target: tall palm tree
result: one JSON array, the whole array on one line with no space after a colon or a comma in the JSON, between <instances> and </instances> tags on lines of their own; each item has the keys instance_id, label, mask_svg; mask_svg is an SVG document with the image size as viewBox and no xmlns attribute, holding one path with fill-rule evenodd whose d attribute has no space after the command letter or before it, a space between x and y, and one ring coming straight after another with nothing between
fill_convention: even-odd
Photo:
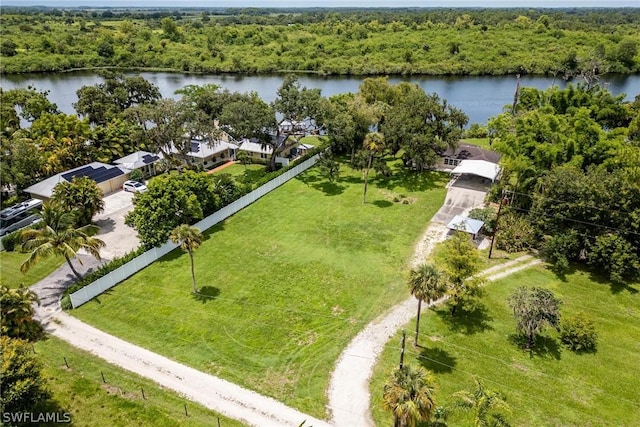
<instances>
[{"instance_id":1,"label":"tall palm tree","mask_svg":"<svg viewBox=\"0 0 640 427\"><path fill-rule=\"evenodd\" d=\"M46 258L53 256L63 256L71 269L78 279L83 278L76 270L71 262L71 258L76 257L78 250L83 249L101 261L100 250L106 245L102 240L90 236L100 229L94 225L88 225L78 228L74 228L75 220L75 214L66 211L55 203L45 203L40 214L43 226L37 229L29 229L21 232L22 248L31 252L28 258L23 263L20 268L23 273L27 272L33 265ZM82 264L81 260L77 260Z\"/></svg>"},{"instance_id":2,"label":"tall palm tree","mask_svg":"<svg viewBox=\"0 0 640 427\"><path fill-rule=\"evenodd\" d=\"M437 268L430 264L423 263L410 271L408 283L411 294L418 299L418 307L416 325L416 331L414 345L418 345L419 326L421 310L421 305L423 301L430 302L444 296L446 292L446 282L443 277L441 272Z\"/></svg>"},{"instance_id":3,"label":"tall palm tree","mask_svg":"<svg viewBox=\"0 0 640 427\"><path fill-rule=\"evenodd\" d=\"M385 143L383 134L376 132L371 132L366 135L364 139L363 146L364 150L368 151L368 157L367 164L365 168L364 177L364 182L363 203L366 203L366 196L368 184L368 180L369 172L372 166L373 160L376 153L383 151L385 147Z\"/></svg>"},{"instance_id":4,"label":"tall palm tree","mask_svg":"<svg viewBox=\"0 0 640 427\"><path fill-rule=\"evenodd\" d=\"M453 408L465 411L474 411L474 427L507 427L510 425L501 411L509 411L510 409L503 397L500 393L486 389L479 379L475 378L476 386L472 392L466 391L457 392L453 394L454 399Z\"/></svg>"},{"instance_id":5,"label":"tall palm tree","mask_svg":"<svg viewBox=\"0 0 640 427\"><path fill-rule=\"evenodd\" d=\"M169 237L175 243L179 244L180 248L189 253L191 264L191 271L193 286L193 292L198 293L195 276L194 265L193 251L199 247L203 240L203 236L198 228L190 226L187 224L182 224L173 229Z\"/></svg>"},{"instance_id":6,"label":"tall palm tree","mask_svg":"<svg viewBox=\"0 0 640 427\"><path fill-rule=\"evenodd\" d=\"M405 365L401 368L395 368L384 387L383 394L383 407L388 410L392 411L394 418L394 426L398 426L402 427L409 426L414 427L417 423L426 422L433 416L435 409L433 378L429 372L420 367L414 368L409 365Z\"/></svg>"}]
</instances>

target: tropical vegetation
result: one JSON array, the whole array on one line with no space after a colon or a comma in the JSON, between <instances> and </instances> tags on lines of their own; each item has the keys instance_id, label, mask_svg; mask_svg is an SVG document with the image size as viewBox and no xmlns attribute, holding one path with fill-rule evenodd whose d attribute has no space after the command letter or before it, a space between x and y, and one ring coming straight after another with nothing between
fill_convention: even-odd
<instances>
[{"instance_id":1,"label":"tropical vegetation","mask_svg":"<svg viewBox=\"0 0 640 427\"><path fill-rule=\"evenodd\" d=\"M196 282L193 253L202 244L203 236L198 228L190 226L187 224L182 224L173 229L169 236L170 240L178 244L181 249L189 254L191 266L191 272L193 288L193 293L198 293L198 288Z\"/></svg>"},{"instance_id":2,"label":"tropical vegetation","mask_svg":"<svg viewBox=\"0 0 640 427\"><path fill-rule=\"evenodd\" d=\"M100 249L106 245L102 240L92 236L99 228L94 225L87 225L79 228L75 227L76 220L74 213L66 211L55 203L45 203L40 215L43 224L42 228L26 229L21 232L22 250L31 252L20 267L22 272L26 272L34 265L44 259L56 256L60 256L64 258L72 271L78 279L82 277L75 268L71 261L81 248L100 261Z\"/></svg>"},{"instance_id":3,"label":"tropical vegetation","mask_svg":"<svg viewBox=\"0 0 640 427\"><path fill-rule=\"evenodd\" d=\"M98 10L46 8L13 8L4 6L2 16L3 38L0 44L0 73L48 72L82 68L110 67L164 69L182 72L217 73L271 73L296 71L322 74L359 75L424 74L436 75L541 74L560 77L598 72L635 73L640 69L637 55L640 42L638 9L629 8L553 10L526 8L494 9L427 8L421 9L318 9L245 9L216 7L197 9L140 9Z\"/></svg>"},{"instance_id":4,"label":"tropical vegetation","mask_svg":"<svg viewBox=\"0 0 640 427\"><path fill-rule=\"evenodd\" d=\"M635 367L640 361L640 357L635 349L640 337L640 301L638 294L640 283L613 284L597 272L586 269L573 269L562 278L543 266L537 266L486 284L484 294L476 301L474 309L452 317L447 306L438 306L424 313L420 334L421 348L407 347L405 354L405 363L420 366L433 372L434 380L438 387L436 396L438 405L448 409L447 426L474 425L474 412L454 410L455 394L465 389L473 393L474 378L478 379L487 391L498 391L511 410L503 413L511 425L582 425L585 419L603 425L633 424L640 414L635 398L638 382ZM597 346L595 350L576 352L566 347L561 340L562 334L551 328L536 337L535 344L530 350L523 349L508 298L519 286L546 288L562 301L562 322L581 313L587 313L597 332ZM385 347L374 372L370 387L373 414L377 425L392 425L392 416L383 406L382 393L388 374L398 364L400 332L398 332ZM403 327L413 327L413 320ZM548 396L562 396L561 400Z\"/></svg>"}]
</instances>

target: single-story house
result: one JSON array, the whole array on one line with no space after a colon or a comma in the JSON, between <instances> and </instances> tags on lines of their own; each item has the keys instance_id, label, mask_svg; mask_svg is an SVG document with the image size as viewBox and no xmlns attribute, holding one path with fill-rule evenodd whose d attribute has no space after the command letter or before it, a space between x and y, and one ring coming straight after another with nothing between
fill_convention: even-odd
<instances>
[{"instance_id":1,"label":"single-story house","mask_svg":"<svg viewBox=\"0 0 640 427\"><path fill-rule=\"evenodd\" d=\"M236 152L239 147L235 144L227 141L219 140L213 143L204 140L192 139L191 142L190 151L185 154L188 163L195 165L200 165L205 169L209 169L219 164L235 159ZM179 152L175 148L171 149L175 153Z\"/></svg>"},{"instance_id":2,"label":"single-story house","mask_svg":"<svg viewBox=\"0 0 640 427\"><path fill-rule=\"evenodd\" d=\"M119 190L128 178L129 169L124 168L120 166L110 165L98 162L94 162L89 164L75 168L65 172L57 174L25 189L25 192L29 193L32 198L48 201L52 197L53 189L58 183L65 182L71 182L74 177L81 177L86 176L94 180L104 193L108 194Z\"/></svg>"},{"instance_id":3,"label":"single-story house","mask_svg":"<svg viewBox=\"0 0 640 427\"><path fill-rule=\"evenodd\" d=\"M155 165L161 158L161 156L144 151L138 151L129 155L116 160L113 163L132 171L137 169L141 171L146 178L155 174Z\"/></svg>"},{"instance_id":4,"label":"single-story house","mask_svg":"<svg viewBox=\"0 0 640 427\"><path fill-rule=\"evenodd\" d=\"M242 139L238 147L238 150L246 152L250 154L253 159L260 159L265 160L269 159L273 150L271 146L264 145L260 143L256 140Z\"/></svg>"},{"instance_id":5,"label":"single-story house","mask_svg":"<svg viewBox=\"0 0 640 427\"><path fill-rule=\"evenodd\" d=\"M456 215L449 223L447 226L450 230L454 230L461 231L471 234L473 239L475 240L477 235L483 227L484 222L479 220L469 218L465 216L460 215Z\"/></svg>"},{"instance_id":6,"label":"single-story house","mask_svg":"<svg viewBox=\"0 0 640 427\"><path fill-rule=\"evenodd\" d=\"M501 157L499 153L491 150L487 150L471 144L461 144L454 150L449 148L441 154L441 161L437 168L448 169L452 169L459 165L460 162L464 160L481 160L492 163L498 164Z\"/></svg>"}]
</instances>

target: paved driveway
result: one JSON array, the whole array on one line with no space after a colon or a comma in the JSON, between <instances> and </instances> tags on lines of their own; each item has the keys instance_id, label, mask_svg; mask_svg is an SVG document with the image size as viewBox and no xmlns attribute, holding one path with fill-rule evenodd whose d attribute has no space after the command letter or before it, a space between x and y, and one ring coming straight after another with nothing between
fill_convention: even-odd
<instances>
[{"instance_id":1,"label":"paved driveway","mask_svg":"<svg viewBox=\"0 0 640 427\"><path fill-rule=\"evenodd\" d=\"M94 218L94 222L101 228L97 236L107 244L101 251L102 262L97 260L83 251L79 252L78 256L71 261L81 276L95 269L100 265L117 256L121 256L139 246L139 242L136 231L124 224L124 217L133 207L132 203L133 193L121 191L105 196L105 211ZM59 310L59 299L65 289L77 280L67 264L65 263L53 273L31 287L40 298L41 304L38 315L43 318L54 312Z\"/></svg>"},{"instance_id":2,"label":"paved driveway","mask_svg":"<svg viewBox=\"0 0 640 427\"><path fill-rule=\"evenodd\" d=\"M132 201L134 193L119 191L109 195L104 198L105 204L104 212L94 217L94 222L100 227L100 231L96 237L100 238L106 243L106 247L101 250L102 257L106 259L111 259L115 257L120 256L137 248L140 243L135 230L127 226L124 222L124 217L129 211L133 209Z\"/></svg>"},{"instance_id":3,"label":"paved driveway","mask_svg":"<svg viewBox=\"0 0 640 427\"><path fill-rule=\"evenodd\" d=\"M485 197L490 185L488 182L484 182L482 178L463 175L450 183L445 201L443 205L433 218L432 221L438 223L446 225L457 215L462 215L474 208L483 206Z\"/></svg>"}]
</instances>

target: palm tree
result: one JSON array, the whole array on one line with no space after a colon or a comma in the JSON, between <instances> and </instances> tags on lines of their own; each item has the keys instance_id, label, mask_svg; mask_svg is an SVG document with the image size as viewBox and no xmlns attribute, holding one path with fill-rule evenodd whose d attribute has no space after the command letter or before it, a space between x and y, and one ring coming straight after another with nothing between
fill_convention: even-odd
<instances>
[{"instance_id":1,"label":"palm tree","mask_svg":"<svg viewBox=\"0 0 640 427\"><path fill-rule=\"evenodd\" d=\"M199 247L203 239L203 236L198 228L190 226L187 224L182 224L173 229L169 237L175 243L179 244L180 248L189 253L191 264L191 271L193 286L193 292L198 294L198 289L196 283L194 267L193 251Z\"/></svg>"},{"instance_id":2,"label":"palm tree","mask_svg":"<svg viewBox=\"0 0 640 427\"><path fill-rule=\"evenodd\" d=\"M388 410L392 411L394 418L394 426L404 427L408 425L414 427L417 423L426 422L431 418L435 410L433 378L429 372L420 367L414 368L409 365L405 365L401 368L395 368L384 387L383 396L383 407Z\"/></svg>"},{"instance_id":3,"label":"palm tree","mask_svg":"<svg viewBox=\"0 0 640 427\"><path fill-rule=\"evenodd\" d=\"M476 386L472 392L466 391L457 392L453 394L454 400L453 409L458 409L464 411L474 411L474 427L507 427L510 425L504 416L500 411L509 411L510 409L503 397L500 393L486 389L479 379L475 378Z\"/></svg>"},{"instance_id":4,"label":"palm tree","mask_svg":"<svg viewBox=\"0 0 640 427\"><path fill-rule=\"evenodd\" d=\"M71 262L71 258L75 257L80 249L83 249L101 261L99 250L106 245L102 240L90 236L100 229L94 225L88 225L78 228L74 228L76 219L74 214L66 211L55 203L45 203L40 214L43 226L36 229L29 229L21 232L22 248L31 251L30 257L19 267L24 274L34 265L46 258L53 256L63 256L71 269L78 279L83 278L76 270ZM77 260L82 264L81 260Z\"/></svg>"},{"instance_id":5,"label":"palm tree","mask_svg":"<svg viewBox=\"0 0 640 427\"><path fill-rule=\"evenodd\" d=\"M446 282L443 278L442 273L432 265L424 263L410 271L408 283L411 294L418 299L418 307L416 325L416 331L414 345L418 346L419 325L420 321L421 305L423 301L430 302L442 297L446 292Z\"/></svg>"},{"instance_id":6,"label":"palm tree","mask_svg":"<svg viewBox=\"0 0 640 427\"><path fill-rule=\"evenodd\" d=\"M11 289L5 286L0 286L0 332L5 335L15 338L21 338L26 339L33 338L35 321L32 319L35 312L33 305L35 303L39 304L40 302L37 295L31 290L27 288Z\"/></svg>"},{"instance_id":7,"label":"palm tree","mask_svg":"<svg viewBox=\"0 0 640 427\"><path fill-rule=\"evenodd\" d=\"M368 178L369 172L372 166L373 159L375 154L381 152L385 147L385 143L383 134L376 132L370 132L365 136L363 144L363 148L368 152L368 158L367 163L365 167L364 178L364 182L363 203L366 203L366 196L368 184Z\"/></svg>"}]
</instances>

